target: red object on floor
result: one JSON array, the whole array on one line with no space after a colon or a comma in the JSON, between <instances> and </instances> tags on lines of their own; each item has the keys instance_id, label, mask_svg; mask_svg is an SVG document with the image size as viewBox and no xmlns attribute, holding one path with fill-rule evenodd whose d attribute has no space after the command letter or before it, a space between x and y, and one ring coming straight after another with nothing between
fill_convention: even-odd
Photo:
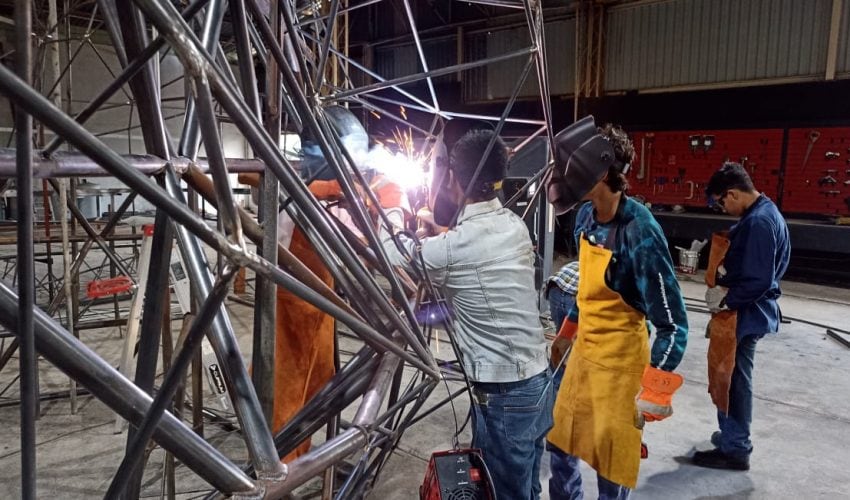
<instances>
[{"instance_id":1,"label":"red object on floor","mask_svg":"<svg viewBox=\"0 0 850 500\"><path fill-rule=\"evenodd\" d=\"M101 280L90 281L87 286L87 296L90 298L98 298L125 292L131 290L134 285L133 281L127 276L118 276L118 277Z\"/></svg>"}]
</instances>

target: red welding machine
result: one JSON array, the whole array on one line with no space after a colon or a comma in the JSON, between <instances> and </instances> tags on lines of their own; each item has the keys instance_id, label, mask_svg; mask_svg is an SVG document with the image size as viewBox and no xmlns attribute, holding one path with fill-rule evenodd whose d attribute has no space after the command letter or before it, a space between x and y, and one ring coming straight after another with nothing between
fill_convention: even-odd
<instances>
[{"instance_id":1,"label":"red welding machine","mask_svg":"<svg viewBox=\"0 0 850 500\"><path fill-rule=\"evenodd\" d=\"M495 496L490 476L479 449L466 449L464 450L453 450L435 453L431 456L423 485L420 488L420 500L493 500Z\"/></svg>"}]
</instances>

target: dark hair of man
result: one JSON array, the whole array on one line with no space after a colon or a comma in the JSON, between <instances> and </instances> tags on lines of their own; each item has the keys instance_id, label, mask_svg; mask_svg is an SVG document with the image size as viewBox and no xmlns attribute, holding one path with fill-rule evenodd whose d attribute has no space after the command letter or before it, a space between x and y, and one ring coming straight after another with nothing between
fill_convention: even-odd
<instances>
[{"instance_id":1,"label":"dark hair of man","mask_svg":"<svg viewBox=\"0 0 850 500\"><path fill-rule=\"evenodd\" d=\"M466 191L478 165L494 135L494 131L483 129L474 129L462 136L453 147L450 156L450 167L462 188ZM480 172L469 196L470 201L486 201L496 198L501 182L506 176L508 159L506 146L500 137L496 136L493 147L483 164Z\"/></svg>"},{"instance_id":2,"label":"dark hair of man","mask_svg":"<svg viewBox=\"0 0 850 500\"><path fill-rule=\"evenodd\" d=\"M741 164L732 162L725 162L721 168L712 175L707 185L706 192L707 196L720 196L730 189L737 189L744 192L751 193L755 191L754 186L750 177L746 170Z\"/></svg>"},{"instance_id":3,"label":"dark hair of man","mask_svg":"<svg viewBox=\"0 0 850 500\"><path fill-rule=\"evenodd\" d=\"M598 132L611 144L614 150L615 158L615 163L609 169L605 182L611 191L615 193L628 190L629 186L624 170L625 166L632 163L635 157L635 150L633 144L624 130L619 126L608 124L598 128Z\"/></svg>"}]
</instances>

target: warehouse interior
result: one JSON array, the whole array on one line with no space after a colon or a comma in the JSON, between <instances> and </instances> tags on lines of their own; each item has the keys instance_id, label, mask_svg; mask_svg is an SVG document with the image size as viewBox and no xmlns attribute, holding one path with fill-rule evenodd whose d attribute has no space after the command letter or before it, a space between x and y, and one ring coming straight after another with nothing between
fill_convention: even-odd
<instances>
[{"instance_id":1,"label":"warehouse interior","mask_svg":"<svg viewBox=\"0 0 850 500\"><path fill-rule=\"evenodd\" d=\"M621 499L846 498L850 428L850 98L850 1L830 0L0 0L0 488L3 498L521 499L496 487L515 478L490 475L506 457L493 457L481 436L483 386L513 387L507 379L489 381L468 358L521 355L512 342L491 334L492 345L475 345L475 311L485 308L494 333L519 309L542 344L553 402L540 413L552 419L527 498L583 498L557 493L556 446L566 398L577 373L581 342L591 336L590 285L576 284L574 318L557 315L551 294L569 263L589 271L582 202L597 224L596 188L609 180L614 158L581 156L610 122L623 129L634 154L617 171L626 184L616 217L627 200L648 216L662 246L649 259L670 272L676 286L660 291L671 325L670 296L687 316L678 326L681 359L673 372L681 385L657 423L640 412L642 393L634 392L635 422L628 423L643 445L633 486L620 481ZM776 325L760 333L747 376L752 414L745 471L728 459L721 467L700 466L694 457L718 445L717 316L738 309L732 356L740 369L745 314L728 299L741 282L725 281L726 271L751 276L768 266L777 284L751 300ZM424 248L463 233L464 211L482 202L469 196L489 157L502 143L507 165L492 187L506 219L523 227L520 285L504 273L487 282L488 264L476 265L474 286L451 281L465 266L434 270ZM744 185L713 188L718 169L732 162L779 215L791 254L717 266L715 236L731 229L727 243L753 211L734 212L729 192L750 193ZM600 281L647 328L652 370L663 331L642 299L635 305L608 271ZM455 149L473 130L491 137L468 188L459 178ZM585 498L606 498L599 462L577 451ZM548 363L569 322L578 325L565 355ZM437 215L452 182L456 182L452 212L442 224ZM529 429L499 429L500 439L511 444ZM483 299L471 305L456 291L477 287ZM763 252L763 241L751 240L737 252ZM574 144L589 116L593 138ZM400 192L398 204L387 203L387 185ZM482 248L501 261L510 249ZM496 306L498 291L508 290L508 305ZM727 295L714 304L710 291L722 288ZM611 389L586 386L590 398ZM616 333L616 320L597 327Z\"/></svg>"}]
</instances>

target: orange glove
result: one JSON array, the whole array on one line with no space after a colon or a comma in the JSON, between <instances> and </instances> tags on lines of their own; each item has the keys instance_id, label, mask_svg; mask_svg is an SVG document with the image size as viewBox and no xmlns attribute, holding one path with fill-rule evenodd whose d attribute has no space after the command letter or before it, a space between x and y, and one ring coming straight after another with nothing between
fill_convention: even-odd
<instances>
[{"instance_id":1,"label":"orange glove","mask_svg":"<svg viewBox=\"0 0 850 500\"><path fill-rule=\"evenodd\" d=\"M370 186L377 196L380 206L385 209L400 208L404 211L406 219L412 215L412 214L406 193L401 186L382 175L378 175L372 182Z\"/></svg>"},{"instance_id":2,"label":"orange glove","mask_svg":"<svg viewBox=\"0 0 850 500\"><path fill-rule=\"evenodd\" d=\"M334 180L314 180L308 187L311 193L319 200L334 200L342 198L343 194L338 181Z\"/></svg>"},{"instance_id":3,"label":"orange glove","mask_svg":"<svg viewBox=\"0 0 850 500\"><path fill-rule=\"evenodd\" d=\"M253 173L249 172L247 173L243 172L238 174L237 177L238 183L249 186L254 187L259 187L261 178L259 173Z\"/></svg>"},{"instance_id":4,"label":"orange glove","mask_svg":"<svg viewBox=\"0 0 850 500\"><path fill-rule=\"evenodd\" d=\"M642 389L636 397L638 413L647 421L656 421L665 419L673 414L672 403L673 395L683 383L683 377L678 374L661 370L647 365L641 380Z\"/></svg>"},{"instance_id":5,"label":"orange glove","mask_svg":"<svg viewBox=\"0 0 850 500\"><path fill-rule=\"evenodd\" d=\"M559 367L561 362L564 358L576 335L578 324L565 318L558 333L552 344L551 349L550 363L554 370Z\"/></svg>"}]
</instances>

